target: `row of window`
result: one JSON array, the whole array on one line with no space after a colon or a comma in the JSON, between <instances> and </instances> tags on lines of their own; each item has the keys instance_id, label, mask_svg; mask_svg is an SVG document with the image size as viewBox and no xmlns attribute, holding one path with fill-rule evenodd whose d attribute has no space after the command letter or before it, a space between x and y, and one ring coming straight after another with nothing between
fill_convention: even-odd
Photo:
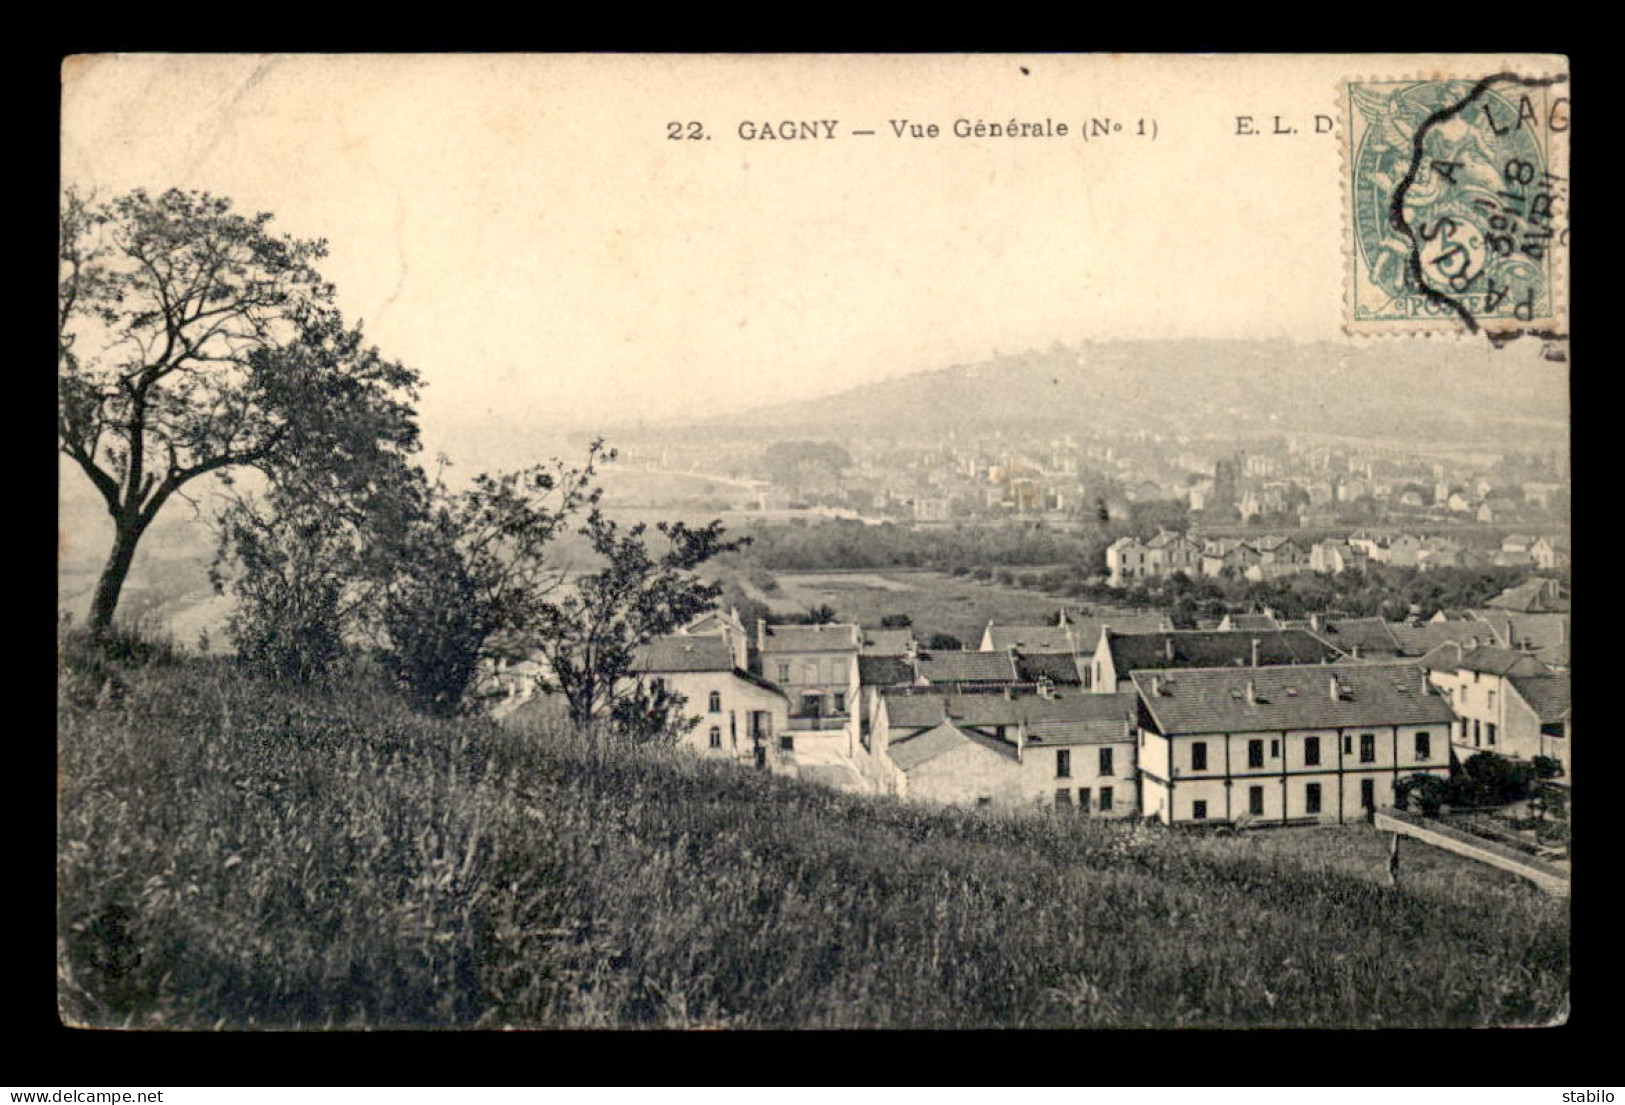
<instances>
[{"instance_id":1,"label":"row of window","mask_svg":"<svg viewBox=\"0 0 1625 1105\"><path fill-rule=\"evenodd\" d=\"M1323 787L1320 782L1305 783L1304 798L1304 810L1307 815L1319 815L1323 808ZM1263 786L1250 786L1248 796L1248 813L1253 816L1262 816L1265 811L1265 795ZM1361 807L1368 810L1375 807L1375 780L1365 779L1361 781ZM1192 816L1194 820L1205 820L1208 816L1208 802L1204 800L1195 800L1192 805L1193 809Z\"/></svg>"},{"instance_id":2,"label":"row of window","mask_svg":"<svg viewBox=\"0 0 1625 1105\"><path fill-rule=\"evenodd\" d=\"M1472 719L1473 743L1475 747L1488 746L1495 746L1497 742L1497 725L1492 722L1483 723L1478 719ZM1464 731L1467 723L1465 718L1462 723Z\"/></svg>"},{"instance_id":3,"label":"row of window","mask_svg":"<svg viewBox=\"0 0 1625 1105\"><path fill-rule=\"evenodd\" d=\"M803 661L796 669L800 676L799 683L812 684L823 682L842 684L849 682L851 659L833 659L827 663L828 680L820 679L820 665L814 660ZM777 661L776 666L778 683L785 684L792 682L792 663L788 661Z\"/></svg>"},{"instance_id":4,"label":"row of window","mask_svg":"<svg viewBox=\"0 0 1625 1105\"><path fill-rule=\"evenodd\" d=\"M1103 747L1098 750L1098 774L1104 776L1114 776L1114 749L1110 747ZM1056 778L1071 778L1072 761L1070 749L1057 749L1056 754Z\"/></svg>"},{"instance_id":5,"label":"row of window","mask_svg":"<svg viewBox=\"0 0 1625 1105\"><path fill-rule=\"evenodd\" d=\"M1376 735L1372 733L1359 734L1358 762L1373 764L1376 760ZM1265 740L1252 738L1248 741L1247 768L1256 769L1265 767ZM1311 736L1304 739L1304 762L1306 766L1320 766L1322 761L1320 737ZM1191 770L1204 771L1208 769L1208 748L1206 742L1193 742L1191 746ZM1414 753L1417 760L1431 759L1431 733L1418 731L1414 736ZM1280 739L1276 738L1268 740L1270 760L1280 758ZM1343 756L1353 756L1353 735L1345 734L1343 738ZM1494 744L1493 725L1490 743Z\"/></svg>"},{"instance_id":6,"label":"row of window","mask_svg":"<svg viewBox=\"0 0 1625 1105\"><path fill-rule=\"evenodd\" d=\"M1110 787L1101 787L1098 792L1098 806L1091 806L1091 788L1077 788L1077 807L1080 812L1088 813L1093 809L1108 813L1114 809L1114 789ZM1054 793L1054 803L1056 807L1071 807L1073 803L1071 788L1057 788Z\"/></svg>"}]
</instances>

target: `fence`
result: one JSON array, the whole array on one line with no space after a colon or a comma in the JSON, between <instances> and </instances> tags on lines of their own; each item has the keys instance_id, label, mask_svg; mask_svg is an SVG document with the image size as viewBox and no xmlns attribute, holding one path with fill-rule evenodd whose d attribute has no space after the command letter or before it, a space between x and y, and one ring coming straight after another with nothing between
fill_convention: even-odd
<instances>
[{"instance_id":1,"label":"fence","mask_svg":"<svg viewBox=\"0 0 1625 1105\"><path fill-rule=\"evenodd\" d=\"M1516 874L1535 883L1550 895L1567 896L1570 890L1569 872L1537 858L1525 855L1506 845L1477 837L1469 833L1401 811L1385 809L1374 812L1373 823L1377 829L1403 834L1440 848Z\"/></svg>"}]
</instances>

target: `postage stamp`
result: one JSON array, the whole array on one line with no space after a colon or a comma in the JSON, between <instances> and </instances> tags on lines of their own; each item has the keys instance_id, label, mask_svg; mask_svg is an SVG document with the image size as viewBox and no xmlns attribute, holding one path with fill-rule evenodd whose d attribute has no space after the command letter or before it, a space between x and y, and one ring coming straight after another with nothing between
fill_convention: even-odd
<instances>
[{"instance_id":1,"label":"postage stamp","mask_svg":"<svg viewBox=\"0 0 1625 1105\"><path fill-rule=\"evenodd\" d=\"M1569 227L1569 100L1566 76L1526 76L1504 73L1477 79L1426 79L1346 82L1345 219L1348 261L1345 325L1349 333L1482 332L1499 341L1520 333L1566 336Z\"/></svg>"}]
</instances>

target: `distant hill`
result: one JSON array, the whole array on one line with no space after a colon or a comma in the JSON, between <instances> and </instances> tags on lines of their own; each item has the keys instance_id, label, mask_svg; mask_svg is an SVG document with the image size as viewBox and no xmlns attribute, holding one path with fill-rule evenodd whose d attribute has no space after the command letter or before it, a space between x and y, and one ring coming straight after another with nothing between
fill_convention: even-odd
<instances>
[{"instance_id":1,"label":"distant hill","mask_svg":"<svg viewBox=\"0 0 1625 1105\"><path fill-rule=\"evenodd\" d=\"M782 436L816 427L827 437L879 431L910 436L930 431L1052 424L1084 431L1091 426L1185 433L1319 432L1425 441L1506 441L1513 447L1551 447L1550 441L1565 436L1568 416L1567 365L1541 360L1538 346L1526 340L1496 352L1485 343L1454 344L1410 339L1358 344L1197 340L1097 343L1002 355L977 363L895 377L819 399L780 403L710 420L711 426L771 427Z\"/></svg>"}]
</instances>

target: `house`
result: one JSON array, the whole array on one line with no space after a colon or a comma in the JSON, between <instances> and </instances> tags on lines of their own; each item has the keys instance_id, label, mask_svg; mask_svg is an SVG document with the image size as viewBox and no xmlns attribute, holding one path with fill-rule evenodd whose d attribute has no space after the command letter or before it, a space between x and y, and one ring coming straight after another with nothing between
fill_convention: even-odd
<instances>
[{"instance_id":1,"label":"house","mask_svg":"<svg viewBox=\"0 0 1625 1105\"><path fill-rule=\"evenodd\" d=\"M1073 628L1064 611L1060 614L1057 624L1028 625L1010 624L1001 625L989 620L980 643L980 652L1002 652L1014 649L1032 652L1055 653L1076 651L1080 645Z\"/></svg>"},{"instance_id":2,"label":"house","mask_svg":"<svg viewBox=\"0 0 1625 1105\"><path fill-rule=\"evenodd\" d=\"M1313 544L1310 549L1308 563L1311 570L1331 574L1338 574L1353 568L1363 568L1369 560L1368 553L1347 542L1327 540Z\"/></svg>"},{"instance_id":3,"label":"house","mask_svg":"<svg viewBox=\"0 0 1625 1105\"><path fill-rule=\"evenodd\" d=\"M718 636L727 642L734 659L734 667L748 670L748 634L735 608L730 607L725 611L714 609L699 616L680 629L679 634L693 636Z\"/></svg>"},{"instance_id":4,"label":"house","mask_svg":"<svg viewBox=\"0 0 1625 1105\"><path fill-rule=\"evenodd\" d=\"M760 619L757 624L757 643L762 677L783 689L790 701L789 726L795 732L839 731L846 728L850 717L849 704L858 687L858 662L864 630L854 623L834 623L818 625L769 625Z\"/></svg>"},{"instance_id":5,"label":"house","mask_svg":"<svg viewBox=\"0 0 1625 1105\"><path fill-rule=\"evenodd\" d=\"M657 638L635 652L630 674L652 687L663 688L684 697L683 716L696 723L682 737L683 745L703 755L767 765L769 749L793 750L788 722L789 700L782 690L736 664L733 648L722 636L676 634Z\"/></svg>"},{"instance_id":6,"label":"house","mask_svg":"<svg viewBox=\"0 0 1625 1105\"><path fill-rule=\"evenodd\" d=\"M1570 544L1568 538L1562 536L1550 537L1543 536L1532 543L1529 552L1538 567L1548 570L1568 567L1570 563Z\"/></svg>"},{"instance_id":7,"label":"house","mask_svg":"<svg viewBox=\"0 0 1625 1105\"><path fill-rule=\"evenodd\" d=\"M1239 614L1226 614L1216 628L1222 631L1251 630L1278 630L1282 628L1281 624L1270 611Z\"/></svg>"},{"instance_id":8,"label":"house","mask_svg":"<svg viewBox=\"0 0 1625 1105\"><path fill-rule=\"evenodd\" d=\"M1225 574L1226 569L1232 569L1234 574L1240 575L1261 561L1261 555L1251 544L1241 541L1219 539L1206 542L1200 561L1201 575L1208 577L1218 577Z\"/></svg>"},{"instance_id":9,"label":"house","mask_svg":"<svg viewBox=\"0 0 1625 1105\"><path fill-rule=\"evenodd\" d=\"M1092 660L1092 688L1097 694L1131 691L1130 671L1228 666L1253 667L1287 664L1330 663L1344 653L1304 629L1285 629L1270 631L1179 630L1166 632L1119 634L1104 626Z\"/></svg>"},{"instance_id":10,"label":"house","mask_svg":"<svg viewBox=\"0 0 1625 1105\"><path fill-rule=\"evenodd\" d=\"M1502 647L1529 653L1550 666L1566 667L1568 663L1570 615L1566 613L1523 613L1500 609L1487 608L1475 611L1474 631L1490 643L1490 639Z\"/></svg>"},{"instance_id":11,"label":"house","mask_svg":"<svg viewBox=\"0 0 1625 1105\"><path fill-rule=\"evenodd\" d=\"M1551 676L1552 670L1530 654L1470 641L1465 644L1446 644L1430 652L1422 661L1433 683L1446 693L1457 717L1450 739L1459 762L1480 751L1519 755L1507 741L1508 705L1512 678ZM1538 722L1535 736L1521 729L1514 739L1524 752L1538 744Z\"/></svg>"},{"instance_id":12,"label":"house","mask_svg":"<svg viewBox=\"0 0 1625 1105\"><path fill-rule=\"evenodd\" d=\"M1107 547L1108 586L1123 587L1148 579L1167 578L1181 571L1194 578L1200 570L1202 551L1194 540L1178 532L1163 530L1144 543L1133 537L1121 537Z\"/></svg>"},{"instance_id":13,"label":"house","mask_svg":"<svg viewBox=\"0 0 1625 1105\"><path fill-rule=\"evenodd\" d=\"M1487 602L1488 607L1521 613L1535 613L1568 612L1570 608L1570 598L1557 580L1537 577L1507 589Z\"/></svg>"},{"instance_id":14,"label":"house","mask_svg":"<svg viewBox=\"0 0 1625 1105\"><path fill-rule=\"evenodd\" d=\"M1079 815L1130 817L1138 813L1135 750L1135 697L1130 694L1098 695L1063 691L1030 693L964 694L890 690L879 695L873 737L860 767L880 793L950 804L1064 808Z\"/></svg>"},{"instance_id":15,"label":"house","mask_svg":"<svg viewBox=\"0 0 1625 1105\"><path fill-rule=\"evenodd\" d=\"M1555 760L1561 765L1562 775L1555 781L1567 786L1573 780L1570 753L1570 677L1568 672L1553 672L1546 675L1510 676L1507 681L1510 686L1506 704L1507 710L1503 729L1507 755L1531 760L1537 755Z\"/></svg>"},{"instance_id":16,"label":"house","mask_svg":"<svg viewBox=\"0 0 1625 1105\"><path fill-rule=\"evenodd\" d=\"M1231 822L1243 817L1276 823L1343 822L1359 819L1375 808L1392 804L1395 781L1418 772L1448 777L1452 709L1416 663L1347 666L1302 665L1250 668L1218 667L1130 673L1141 703L1138 750L1144 814L1172 825Z\"/></svg>"},{"instance_id":17,"label":"house","mask_svg":"<svg viewBox=\"0 0 1625 1105\"><path fill-rule=\"evenodd\" d=\"M891 656L902 657L911 656L918 647L912 628L907 627L893 628L884 627L880 628L862 627L859 651L860 656Z\"/></svg>"}]
</instances>

